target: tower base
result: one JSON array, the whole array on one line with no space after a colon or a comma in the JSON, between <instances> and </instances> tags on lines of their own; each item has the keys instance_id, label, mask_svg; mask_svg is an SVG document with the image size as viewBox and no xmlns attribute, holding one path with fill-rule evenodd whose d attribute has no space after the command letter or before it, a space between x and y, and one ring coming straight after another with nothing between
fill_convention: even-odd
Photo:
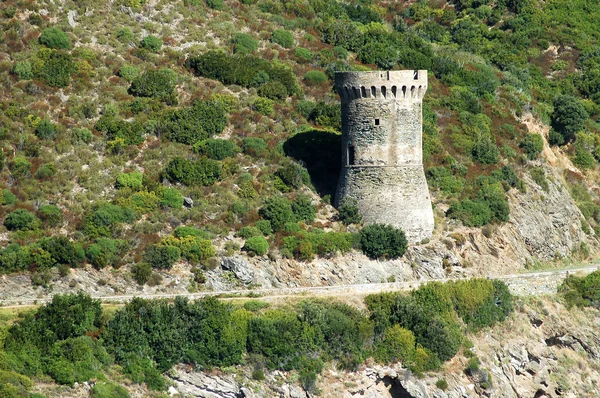
<instances>
[{"instance_id":1,"label":"tower base","mask_svg":"<svg viewBox=\"0 0 600 398\"><path fill-rule=\"evenodd\" d=\"M388 224L403 230L409 243L417 243L432 236L434 225L433 210L423 167L422 165L409 165L405 166L348 166L342 168L336 198L336 207L349 198L356 200L359 210L365 224L371 224L375 223Z\"/></svg>"}]
</instances>

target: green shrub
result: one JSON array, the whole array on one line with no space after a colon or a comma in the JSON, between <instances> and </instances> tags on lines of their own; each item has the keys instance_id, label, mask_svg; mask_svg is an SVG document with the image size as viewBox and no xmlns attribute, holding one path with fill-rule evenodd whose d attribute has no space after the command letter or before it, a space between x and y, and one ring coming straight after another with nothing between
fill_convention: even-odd
<instances>
[{"instance_id":1,"label":"green shrub","mask_svg":"<svg viewBox=\"0 0 600 398\"><path fill-rule=\"evenodd\" d=\"M259 211L259 213L264 219L269 220L274 231L279 231L283 230L285 224L289 222L296 222L296 217L292 209L291 201L284 197L278 196L269 198L264 203L263 207Z\"/></svg>"},{"instance_id":2,"label":"green shrub","mask_svg":"<svg viewBox=\"0 0 600 398\"><path fill-rule=\"evenodd\" d=\"M174 90L177 83L177 74L172 70L168 68L164 68L160 69L155 69L147 71L133 80L129 89L129 93L135 96L156 98L160 100L171 100L174 94Z\"/></svg>"},{"instance_id":3,"label":"green shrub","mask_svg":"<svg viewBox=\"0 0 600 398\"><path fill-rule=\"evenodd\" d=\"M44 81L47 84L52 87L63 88L67 87L70 83L71 73L74 71L75 67L72 60L72 57L68 54L53 50L44 63L40 72L40 76Z\"/></svg>"},{"instance_id":4,"label":"green shrub","mask_svg":"<svg viewBox=\"0 0 600 398\"><path fill-rule=\"evenodd\" d=\"M263 115L268 116L272 116L274 113L274 101L270 99L262 97L256 97L253 103L252 108L257 112Z\"/></svg>"},{"instance_id":5,"label":"green shrub","mask_svg":"<svg viewBox=\"0 0 600 398\"><path fill-rule=\"evenodd\" d=\"M144 262L150 264L153 268L164 269L168 269L172 268L173 264L180 258L181 254L181 250L176 247L164 245L150 245L146 247L144 253L143 258Z\"/></svg>"},{"instance_id":6,"label":"green shrub","mask_svg":"<svg viewBox=\"0 0 600 398\"><path fill-rule=\"evenodd\" d=\"M304 76L304 82L308 85L321 85L326 82L327 82L328 78L326 74L324 72L315 70L313 71L308 71Z\"/></svg>"},{"instance_id":7,"label":"green shrub","mask_svg":"<svg viewBox=\"0 0 600 398\"><path fill-rule=\"evenodd\" d=\"M140 47L148 50L154 53L157 53L161 48L163 44L163 41L157 37L152 35L148 35L142 39L140 43Z\"/></svg>"},{"instance_id":8,"label":"green shrub","mask_svg":"<svg viewBox=\"0 0 600 398\"><path fill-rule=\"evenodd\" d=\"M292 34L286 30L278 29L272 32L271 41L285 48L291 48L294 44L294 38Z\"/></svg>"},{"instance_id":9,"label":"green shrub","mask_svg":"<svg viewBox=\"0 0 600 398\"><path fill-rule=\"evenodd\" d=\"M189 235L184 237L179 238L172 236L164 238L161 244L168 246L173 246L179 248L181 251L181 257L185 258L193 264L197 264L215 256L216 252L210 240L195 236Z\"/></svg>"},{"instance_id":10,"label":"green shrub","mask_svg":"<svg viewBox=\"0 0 600 398\"><path fill-rule=\"evenodd\" d=\"M309 182L309 177L303 166L297 162L289 161L291 162L285 162L283 166L276 171L274 175L275 176L276 188L283 192L288 192L292 189L300 189L305 182Z\"/></svg>"},{"instance_id":11,"label":"green shrub","mask_svg":"<svg viewBox=\"0 0 600 398\"><path fill-rule=\"evenodd\" d=\"M132 265L131 270L133 279L140 285L144 285L150 278L152 274L152 266L147 263L137 263Z\"/></svg>"},{"instance_id":12,"label":"green shrub","mask_svg":"<svg viewBox=\"0 0 600 398\"><path fill-rule=\"evenodd\" d=\"M362 250L365 254L371 258L392 258L401 257L407 249L407 241L403 231L390 225L376 224L372 224L363 228L360 232L360 242Z\"/></svg>"},{"instance_id":13,"label":"green shrub","mask_svg":"<svg viewBox=\"0 0 600 398\"><path fill-rule=\"evenodd\" d=\"M311 198L308 195L300 194L292 204L292 210L295 216L296 220L300 221L304 221L308 223L312 223L315 219L316 215L316 209L312 202Z\"/></svg>"},{"instance_id":14,"label":"green shrub","mask_svg":"<svg viewBox=\"0 0 600 398\"><path fill-rule=\"evenodd\" d=\"M558 95L553 101L554 112L552 114L552 126L553 130L560 134L563 142L570 142L575 138L575 134L582 130L589 116L585 108L577 98L567 95Z\"/></svg>"},{"instance_id":15,"label":"green shrub","mask_svg":"<svg viewBox=\"0 0 600 398\"><path fill-rule=\"evenodd\" d=\"M487 136L483 136L478 138L475 143L471 152L473 160L483 164L496 164L498 161L499 152L497 147L495 143Z\"/></svg>"},{"instance_id":16,"label":"green shrub","mask_svg":"<svg viewBox=\"0 0 600 398\"><path fill-rule=\"evenodd\" d=\"M500 182L493 182L490 180L484 178L480 183L480 189L477 195L477 199L486 203L491 212L491 221L502 222L508 222L510 210L507 198Z\"/></svg>"},{"instance_id":17,"label":"green shrub","mask_svg":"<svg viewBox=\"0 0 600 398\"><path fill-rule=\"evenodd\" d=\"M582 169L589 169L593 168L596 163L596 159L594 157L586 148L581 145L575 144L575 154L572 160L575 165Z\"/></svg>"},{"instance_id":18,"label":"green shrub","mask_svg":"<svg viewBox=\"0 0 600 398\"><path fill-rule=\"evenodd\" d=\"M234 53L240 53L244 54L253 52L258 49L258 42L250 34L244 33L238 33L233 36L232 41L234 45Z\"/></svg>"},{"instance_id":19,"label":"green shrub","mask_svg":"<svg viewBox=\"0 0 600 398\"><path fill-rule=\"evenodd\" d=\"M543 139L541 135L537 134L528 134L521 143L520 146L524 151L526 155L529 160L535 160L543 150Z\"/></svg>"},{"instance_id":20,"label":"green shrub","mask_svg":"<svg viewBox=\"0 0 600 398\"><path fill-rule=\"evenodd\" d=\"M31 164L28 160L23 157L18 156L13 159L13 161L9 164L9 168L13 177L17 178L22 177L26 177L29 173L31 168Z\"/></svg>"},{"instance_id":21,"label":"green shrub","mask_svg":"<svg viewBox=\"0 0 600 398\"><path fill-rule=\"evenodd\" d=\"M33 79L34 76L30 62L26 61L19 61L17 62L16 62L12 70L13 73L17 76L18 80L29 80Z\"/></svg>"},{"instance_id":22,"label":"green shrub","mask_svg":"<svg viewBox=\"0 0 600 398\"><path fill-rule=\"evenodd\" d=\"M45 237L38 241L39 246L50 254L53 260L58 264L63 264L72 266L76 266L85 259L85 253L82 247L78 244L71 242L67 237L61 236L55 236L53 237Z\"/></svg>"},{"instance_id":23,"label":"green shrub","mask_svg":"<svg viewBox=\"0 0 600 398\"><path fill-rule=\"evenodd\" d=\"M345 201L338 209L338 218L344 225L357 224L361 223L362 219L362 216L359 211L358 205L356 201L351 199Z\"/></svg>"},{"instance_id":24,"label":"green shrub","mask_svg":"<svg viewBox=\"0 0 600 398\"><path fill-rule=\"evenodd\" d=\"M222 10L224 6L224 1L222 0L205 0L207 5L212 9L218 10Z\"/></svg>"},{"instance_id":25,"label":"green shrub","mask_svg":"<svg viewBox=\"0 0 600 398\"><path fill-rule=\"evenodd\" d=\"M164 188L162 191L160 201L160 205L164 207L169 207L175 209L179 209L183 206L184 200L183 196L179 190L175 188Z\"/></svg>"},{"instance_id":26,"label":"green shrub","mask_svg":"<svg viewBox=\"0 0 600 398\"><path fill-rule=\"evenodd\" d=\"M140 74L140 69L137 67L130 65L124 65L124 66L120 68L118 72L118 76L123 78L124 79L129 82L131 82L137 78Z\"/></svg>"},{"instance_id":27,"label":"green shrub","mask_svg":"<svg viewBox=\"0 0 600 398\"><path fill-rule=\"evenodd\" d=\"M61 224L63 220L62 211L55 205L50 204L46 205L42 205L39 209L38 214L41 220L45 223L52 226L56 226Z\"/></svg>"},{"instance_id":28,"label":"green shrub","mask_svg":"<svg viewBox=\"0 0 600 398\"><path fill-rule=\"evenodd\" d=\"M134 210L111 204L99 204L94 206L93 210L87 213L84 218L83 232L90 237L105 236L110 236L113 231L122 223L131 223L137 218Z\"/></svg>"},{"instance_id":29,"label":"green shrub","mask_svg":"<svg viewBox=\"0 0 600 398\"><path fill-rule=\"evenodd\" d=\"M259 96L267 98L273 100L283 100L288 97L288 92L285 86L281 83L277 81L270 81L260 86L257 92Z\"/></svg>"},{"instance_id":30,"label":"green shrub","mask_svg":"<svg viewBox=\"0 0 600 398\"><path fill-rule=\"evenodd\" d=\"M255 224L255 226L262 234L266 236L271 235L273 231L272 229L271 222L268 220L258 220Z\"/></svg>"},{"instance_id":31,"label":"green shrub","mask_svg":"<svg viewBox=\"0 0 600 398\"><path fill-rule=\"evenodd\" d=\"M463 200L452 204L446 214L449 217L460 221L465 225L475 227L486 225L491 221L492 215L490 208L484 201L465 199Z\"/></svg>"},{"instance_id":32,"label":"green shrub","mask_svg":"<svg viewBox=\"0 0 600 398\"><path fill-rule=\"evenodd\" d=\"M56 175L58 171L56 166L52 163L41 164L36 173L36 178L41 179L41 180L48 179Z\"/></svg>"},{"instance_id":33,"label":"green shrub","mask_svg":"<svg viewBox=\"0 0 600 398\"><path fill-rule=\"evenodd\" d=\"M53 49L71 49L71 43L69 38L67 34L61 30L57 28L45 28L42 32L39 38L39 43Z\"/></svg>"},{"instance_id":34,"label":"green shrub","mask_svg":"<svg viewBox=\"0 0 600 398\"><path fill-rule=\"evenodd\" d=\"M294 56L301 62L309 62L311 61L313 57L313 53L309 50L305 48L301 47L299 47L294 50Z\"/></svg>"},{"instance_id":35,"label":"green shrub","mask_svg":"<svg viewBox=\"0 0 600 398\"><path fill-rule=\"evenodd\" d=\"M190 236L199 238L204 239L210 239L210 235L205 231L193 227L185 226L179 226L174 230L173 235L178 238L182 238Z\"/></svg>"},{"instance_id":36,"label":"green shrub","mask_svg":"<svg viewBox=\"0 0 600 398\"><path fill-rule=\"evenodd\" d=\"M246 227L242 227L239 231L237 231L236 235L242 238L247 239L256 236L262 236L263 234L260 229L254 226L244 226Z\"/></svg>"},{"instance_id":37,"label":"green shrub","mask_svg":"<svg viewBox=\"0 0 600 398\"><path fill-rule=\"evenodd\" d=\"M95 242L87 247L86 251L86 255L91 265L99 269L103 268L109 265L115 266L119 264L125 251L128 247L127 243L122 240L106 238L98 238Z\"/></svg>"},{"instance_id":38,"label":"green shrub","mask_svg":"<svg viewBox=\"0 0 600 398\"><path fill-rule=\"evenodd\" d=\"M268 250L269 246L267 240L262 236L254 236L247 239L242 249L250 253L251 254L255 254L261 256L266 254Z\"/></svg>"},{"instance_id":39,"label":"green shrub","mask_svg":"<svg viewBox=\"0 0 600 398\"><path fill-rule=\"evenodd\" d=\"M17 199L16 197L10 190L6 189L2 189L0 192L0 205L11 205L15 203L16 203Z\"/></svg>"},{"instance_id":40,"label":"green shrub","mask_svg":"<svg viewBox=\"0 0 600 398\"><path fill-rule=\"evenodd\" d=\"M36 128L35 133L40 139L51 139L55 135L56 129L54 125L47 119L43 119L38 125Z\"/></svg>"},{"instance_id":41,"label":"green shrub","mask_svg":"<svg viewBox=\"0 0 600 398\"><path fill-rule=\"evenodd\" d=\"M91 398L129 398L130 396L127 390L121 386L112 383L102 382L96 382L91 390Z\"/></svg>"},{"instance_id":42,"label":"green shrub","mask_svg":"<svg viewBox=\"0 0 600 398\"><path fill-rule=\"evenodd\" d=\"M399 325L394 325L385 330L382 339L375 348L374 357L378 362L386 364L400 361L405 365L413 359L416 344L415 341L415 337L411 331L403 328Z\"/></svg>"},{"instance_id":43,"label":"green shrub","mask_svg":"<svg viewBox=\"0 0 600 398\"><path fill-rule=\"evenodd\" d=\"M267 151L268 147L267 143L261 138L253 137L245 137L242 142L242 152L253 157L261 157L265 155Z\"/></svg>"},{"instance_id":44,"label":"green shrub","mask_svg":"<svg viewBox=\"0 0 600 398\"><path fill-rule=\"evenodd\" d=\"M6 216L4 221L4 225L7 229L11 231L20 230L33 230L39 228L39 219L32 213L26 210L22 209L18 209L13 211Z\"/></svg>"},{"instance_id":45,"label":"green shrub","mask_svg":"<svg viewBox=\"0 0 600 398\"><path fill-rule=\"evenodd\" d=\"M583 277L581 277L570 275L563 281L558 290L559 292L564 298L569 307L575 306L582 307L588 306L597 308L600 304L600 271L596 271Z\"/></svg>"},{"instance_id":46,"label":"green shrub","mask_svg":"<svg viewBox=\"0 0 600 398\"><path fill-rule=\"evenodd\" d=\"M138 171L134 171L127 173L122 173L117 176L116 183L117 188L130 188L135 191L140 191L143 187L143 174Z\"/></svg>"},{"instance_id":47,"label":"green shrub","mask_svg":"<svg viewBox=\"0 0 600 398\"><path fill-rule=\"evenodd\" d=\"M209 138L214 135L219 134L223 131L227 123L225 108L222 102L218 101L195 101L192 107L184 108L169 111L160 119L157 132L166 138L173 141L190 145Z\"/></svg>"},{"instance_id":48,"label":"green shrub","mask_svg":"<svg viewBox=\"0 0 600 398\"><path fill-rule=\"evenodd\" d=\"M549 190L549 185L547 180L546 177L544 169L540 167L535 167L529 170L530 175L536 184L537 184L546 192L550 191Z\"/></svg>"},{"instance_id":49,"label":"green shrub","mask_svg":"<svg viewBox=\"0 0 600 398\"><path fill-rule=\"evenodd\" d=\"M448 384L446 380L444 379L438 379L435 384L437 388L441 389L440 390L444 391L448 388Z\"/></svg>"},{"instance_id":50,"label":"green shrub","mask_svg":"<svg viewBox=\"0 0 600 398\"><path fill-rule=\"evenodd\" d=\"M212 159L218 160L222 160L228 157L234 156L235 150L235 144L231 140L217 139L208 139L206 140L200 141L193 145L192 150L200 155L204 155Z\"/></svg>"},{"instance_id":51,"label":"green shrub","mask_svg":"<svg viewBox=\"0 0 600 398\"><path fill-rule=\"evenodd\" d=\"M164 173L167 178L174 182L180 182L188 186L201 185L208 186L219 180L222 174L221 164L217 161L206 158L202 158L196 161L188 160L180 157L176 157L167 164Z\"/></svg>"},{"instance_id":52,"label":"green shrub","mask_svg":"<svg viewBox=\"0 0 600 398\"><path fill-rule=\"evenodd\" d=\"M93 139L94 136L90 130L86 128L73 128L71 131L71 140L73 144L76 144L82 142L86 144L90 143Z\"/></svg>"},{"instance_id":53,"label":"green shrub","mask_svg":"<svg viewBox=\"0 0 600 398\"><path fill-rule=\"evenodd\" d=\"M117 40L123 43L128 43L133 41L134 39L134 35L131 29L126 27L125 28L121 28L117 31L116 36Z\"/></svg>"}]
</instances>

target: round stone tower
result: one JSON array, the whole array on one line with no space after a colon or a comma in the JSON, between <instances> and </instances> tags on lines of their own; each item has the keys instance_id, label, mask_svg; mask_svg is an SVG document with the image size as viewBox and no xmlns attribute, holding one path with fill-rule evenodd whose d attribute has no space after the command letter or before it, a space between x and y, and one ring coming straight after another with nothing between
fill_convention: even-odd
<instances>
[{"instance_id":1,"label":"round stone tower","mask_svg":"<svg viewBox=\"0 0 600 398\"><path fill-rule=\"evenodd\" d=\"M336 206L351 198L355 200L366 224L375 223L390 224L403 229L409 242L415 243L431 236L434 224L431 202L422 162L422 99L427 89L427 70L404 70L381 72L337 72L335 78L335 87L341 98L342 110L342 168L336 196Z\"/></svg>"}]
</instances>

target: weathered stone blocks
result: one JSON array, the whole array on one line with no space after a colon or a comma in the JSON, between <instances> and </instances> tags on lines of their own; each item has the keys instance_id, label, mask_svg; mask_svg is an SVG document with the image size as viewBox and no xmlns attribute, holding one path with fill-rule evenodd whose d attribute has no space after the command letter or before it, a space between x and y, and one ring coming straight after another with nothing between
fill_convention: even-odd
<instances>
[{"instance_id":1,"label":"weathered stone blocks","mask_svg":"<svg viewBox=\"0 0 600 398\"><path fill-rule=\"evenodd\" d=\"M403 229L410 243L414 243L430 237L434 226L432 206L422 163L422 99L427 89L427 70L414 71L370 72L337 72L335 84L342 101L342 167L336 198L337 206L349 198L355 199L366 223L387 223Z\"/></svg>"}]
</instances>

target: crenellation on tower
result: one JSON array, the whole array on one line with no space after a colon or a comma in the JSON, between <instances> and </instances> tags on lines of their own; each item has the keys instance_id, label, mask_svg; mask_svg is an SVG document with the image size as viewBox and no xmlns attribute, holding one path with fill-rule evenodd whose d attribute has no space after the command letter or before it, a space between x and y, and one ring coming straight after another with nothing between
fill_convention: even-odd
<instances>
[{"instance_id":1,"label":"crenellation on tower","mask_svg":"<svg viewBox=\"0 0 600 398\"><path fill-rule=\"evenodd\" d=\"M335 86L341 98L342 110L342 169L336 199L338 205L348 198L355 199L366 223L384 223L403 228L410 242L417 242L431 236L433 229L433 213L422 163L422 100L427 88L427 70L404 70L381 72L336 72Z\"/></svg>"}]
</instances>

